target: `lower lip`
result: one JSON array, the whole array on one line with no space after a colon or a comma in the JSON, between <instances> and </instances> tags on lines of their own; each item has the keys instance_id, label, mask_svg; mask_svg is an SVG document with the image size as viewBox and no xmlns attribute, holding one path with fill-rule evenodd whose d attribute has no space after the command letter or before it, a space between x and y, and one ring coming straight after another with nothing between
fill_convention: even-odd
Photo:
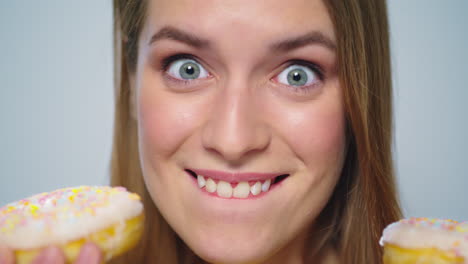
<instances>
[{"instance_id":1,"label":"lower lip","mask_svg":"<svg viewBox=\"0 0 468 264\"><path fill-rule=\"evenodd\" d=\"M253 195L252 193L249 193L249 196L245 198L239 198L232 196L229 198L222 197L217 195L216 191L212 193L208 192L205 188L201 188L198 186L198 182L196 178L191 175L190 173L186 172L186 173L190 178L197 189L198 189L202 192L210 196L221 199L230 200L255 200L261 198L280 187L286 179L274 184L271 184L269 190L266 192L260 191L262 192L257 195Z\"/></svg>"}]
</instances>

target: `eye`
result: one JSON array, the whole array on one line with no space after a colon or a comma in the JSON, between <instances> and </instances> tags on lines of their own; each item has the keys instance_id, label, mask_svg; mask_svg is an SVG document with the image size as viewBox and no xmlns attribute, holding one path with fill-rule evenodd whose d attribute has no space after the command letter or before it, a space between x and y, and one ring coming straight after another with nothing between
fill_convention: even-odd
<instances>
[{"instance_id":1,"label":"eye","mask_svg":"<svg viewBox=\"0 0 468 264\"><path fill-rule=\"evenodd\" d=\"M281 72L277 77L277 81L283 84L291 86L309 86L318 83L321 79L320 72L312 67L297 64L293 64Z\"/></svg>"},{"instance_id":2,"label":"eye","mask_svg":"<svg viewBox=\"0 0 468 264\"><path fill-rule=\"evenodd\" d=\"M209 73L205 70L203 66L193 59L189 58L175 58L171 63L170 61L166 70L169 75L177 79L184 80L192 80L201 78L205 78L209 76Z\"/></svg>"}]
</instances>

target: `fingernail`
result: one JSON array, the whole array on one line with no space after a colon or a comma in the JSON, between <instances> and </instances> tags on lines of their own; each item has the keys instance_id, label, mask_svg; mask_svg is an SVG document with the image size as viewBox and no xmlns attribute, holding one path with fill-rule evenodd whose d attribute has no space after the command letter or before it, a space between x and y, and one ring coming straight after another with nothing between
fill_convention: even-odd
<instances>
[{"instance_id":1,"label":"fingernail","mask_svg":"<svg viewBox=\"0 0 468 264\"><path fill-rule=\"evenodd\" d=\"M5 246L0 246L0 264L8 264L13 263L14 258L13 257L13 252L7 248L3 247Z\"/></svg>"},{"instance_id":2,"label":"fingernail","mask_svg":"<svg viewBox=\"0 0 468 264\"><path fill-rule=\"evenodd\" d=\"M36 264L48 263L46 264L64 263L65 259L60 249L56 247L48 247L41 252L39 256L35 259L33 263L35 264L38 263Z\"/></svg>"},{"instance_id":3,"label":"fingernail","mask_svg":"<svg viewBox=\"0 0 468 264\"><path fill-rule=\"evenodd\" d=\"M99 248L94 244L90 243L87 243L81 248L79 256L76 262L76 264L99 264L101 261L101 256Z\"/></svg>"}]
</instances>

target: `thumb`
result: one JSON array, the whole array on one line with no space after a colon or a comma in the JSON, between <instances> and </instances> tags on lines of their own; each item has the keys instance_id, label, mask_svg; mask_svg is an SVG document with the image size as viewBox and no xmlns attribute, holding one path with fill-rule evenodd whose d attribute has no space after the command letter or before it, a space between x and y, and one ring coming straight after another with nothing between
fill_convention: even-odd
<instances>
[{"instance_id":1,"label":"thumb","mask_svg":"<svg viewBox=\"0 0 468 264\"><path fill-rule=\"evenodd\" d=\"M98 246L92 243L87 243L81 248L80 253L75 263L76 264L98 264L102 262L102 258L103 258L101 251Z\"/></svg>"},{"instance_id":2,"label":"thumb","mask_svg":"<svg viewBox=\"0 0 468 264\"><path fill-rule=\"evenodd\" d=\"M45 249L43 249L41 253L36 257L32 263L35 264L61 264L65 263L65 257L61 249L55 246L50 246Z\"/></svg>"},{"instance_id":3,"label":"thumb","mask_svg":"<svg viewBox=\"0 0 468 264\"><path fill-rule=\"evenodd\" d=\"M4 246L0 245L0 264L14 264L15 260L13 251L8 248Z\"/></svg>"}]
</instances>

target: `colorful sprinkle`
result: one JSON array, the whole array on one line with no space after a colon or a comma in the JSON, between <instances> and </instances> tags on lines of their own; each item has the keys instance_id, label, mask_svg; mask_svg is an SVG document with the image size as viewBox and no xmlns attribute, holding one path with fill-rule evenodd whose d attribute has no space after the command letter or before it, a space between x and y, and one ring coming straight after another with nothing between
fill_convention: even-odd
<instances>
[{"instance_id":1,"label":"colorful sprinkle","mask_svg":"<svg viewBox=\"0 0 468 264\"><path fill-rule=\"evenodd\" d=\"M114 195L120 195L128 190L122 187L111 187L107 186L103 187L81 186L74 188L67 188L61 189L48 193L42 193L4 206L0 208L0 234L10 234L19 226L23 226L30 225L39 228L52 229L58 219L65 219L71 222L77 221L77 218L87 215L96 215L96 211L109 205ZM128 197L133 200L140 200L139 196L132 193L127 193Z\"/></svg>"},{"instance_id":2,"label":"colorful sprinkle","mask_svg":"<svg viewBox=\"0 0 468 264\"><path fill-rule=\"evenodd\" d=\"M406 246L417 247L434 247L452 252L454 255L468 257L468 222L459 222L449 219L440 219L419 217L421 218L413 218L403 219L386 227L383 233L384 233L379 243L383 246L386 242L398 244L403 242ZM416 236L420 236L424 237L424 241L420 241Z\"/></svg>"}]
</instances>

